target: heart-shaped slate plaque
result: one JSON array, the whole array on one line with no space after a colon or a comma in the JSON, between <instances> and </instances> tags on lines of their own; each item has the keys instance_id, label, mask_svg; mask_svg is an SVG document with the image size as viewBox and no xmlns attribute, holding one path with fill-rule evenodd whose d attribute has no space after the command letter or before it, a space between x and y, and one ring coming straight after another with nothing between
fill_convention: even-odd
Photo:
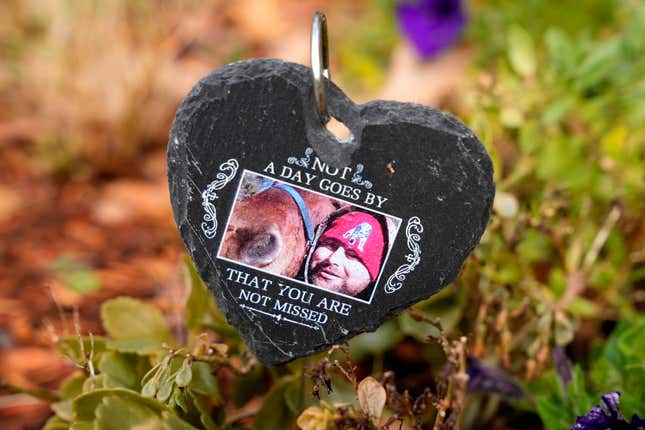
<instances>
[{"instance_id":1,"label":"heart-shaped slate plaque","mask_svg":"<svg viewBox=\"0 0 645 430\"><path fill-rule=\"evenodd\" d=\"M274 59L257 59L230 64L209 74L195 86L178 109L168 144L168 173L172 208L183 240L199 272L230 323L236 327L251 350L266 364L274 365L323 350L361 332L374 330L385 320L433 294L453 280L486 228L494 196L491 160L477 137L455 117L421 105L384 101L355 105L332 82L326 81L328 113L346 125L354 137L349 142L340 141L325 128L315 108L310 68Z\"/></svg>"}]
</instances>

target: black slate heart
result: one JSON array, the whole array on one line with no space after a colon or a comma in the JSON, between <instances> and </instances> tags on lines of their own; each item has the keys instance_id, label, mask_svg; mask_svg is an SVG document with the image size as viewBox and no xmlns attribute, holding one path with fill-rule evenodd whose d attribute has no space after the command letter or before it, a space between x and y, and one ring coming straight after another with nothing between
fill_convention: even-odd
<instances>
[{"instance_id":1,"label":"black slate heart","mask_svg":"<svg viewBox=\"0 0 645 430\"><path fill-rule=\"evenodd\" d=\"M258 59L230 64L201 79L178 109L170 136L168 151L168 175L173 212L184 242L201 275L231 324L236 326L251 350L269 366L319 351L359 333L376 329L385 319L393 317L411 305L434 294L456 277L462 264L485 230L494 196L491 160L475 135L455 117L424 106L381 100L357 106L332 83L326 82L328 112L351 129L354 141L341 143L322 125L313 100L310 68L278 60ZM308 247L307 216L317 235Z\"/></svg>"}]
</instances>

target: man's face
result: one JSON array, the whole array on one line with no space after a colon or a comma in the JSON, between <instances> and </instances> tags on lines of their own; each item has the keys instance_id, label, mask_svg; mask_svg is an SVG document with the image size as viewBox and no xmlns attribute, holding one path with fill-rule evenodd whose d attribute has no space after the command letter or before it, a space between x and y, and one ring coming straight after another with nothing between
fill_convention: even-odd
<instances>
[{"instance_id":1,"label":"man's face","mask_svg":"<svg viewBox=\"0 0 645 430\"><path fill-rule=\"evenodd\" d=\"M346 248L343 243L336 239L330 238L323 238L320 241L311 258L310 267L311 279L314 284L318 286L329 290L354 296L360 293L369 285L371 278L367 269L358 256L351 248Z\"/></svg>"}]
</instances>

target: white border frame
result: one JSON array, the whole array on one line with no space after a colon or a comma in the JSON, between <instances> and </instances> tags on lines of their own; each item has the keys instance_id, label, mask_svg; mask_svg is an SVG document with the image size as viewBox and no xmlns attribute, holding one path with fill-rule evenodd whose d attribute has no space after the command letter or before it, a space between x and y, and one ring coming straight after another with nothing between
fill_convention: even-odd
<instances>
[{"instance_id":1,"label":"white border frame","mask_svg":"<svg viewBox=\"0 0 645 430\"><path fill-rule=\"evenodd\" d=\"M291 281L329 293L337 295L367 304L371 304L386 265L402 224L403 219L376 210L325 194L299 186L289 182L247 169L243 169L235 193L234 202L230 207L228 216L223 231L222 237L216 253L216 258L244 267ZM237 198L245 176L247 172L251 174L287 184L294 187L329 198L334 199L365 210L369 212L377 213L383 216L399 220L394 237L391 243L388 236L388 242L389 248L382 263L379 274L373 286L373 290L368 301L363 300L356 297L333 291L293 278L288 277L272 272L220 256L221 247L222 247L226 230L229 224L234 208L237 203Z\"/></svg>"}]
</instances>

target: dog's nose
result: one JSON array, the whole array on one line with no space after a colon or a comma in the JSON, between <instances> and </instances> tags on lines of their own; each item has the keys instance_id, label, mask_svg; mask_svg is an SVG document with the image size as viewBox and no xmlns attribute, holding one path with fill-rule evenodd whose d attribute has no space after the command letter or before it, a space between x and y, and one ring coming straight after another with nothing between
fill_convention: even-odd
<instances>
[{"instance_id":1,"label":"dog's nose","mask_svg":"<svg viewBox=\"0 0 645 430\"><path fill-rule=\"evenodd\" d=\"M245 263L255 266L265 266L271 263L279 253L282 246L282 239L279 230L273 226L259 231L248 238L241 248L240 253L241 260Z\"/></svg>"}]
</instances>

